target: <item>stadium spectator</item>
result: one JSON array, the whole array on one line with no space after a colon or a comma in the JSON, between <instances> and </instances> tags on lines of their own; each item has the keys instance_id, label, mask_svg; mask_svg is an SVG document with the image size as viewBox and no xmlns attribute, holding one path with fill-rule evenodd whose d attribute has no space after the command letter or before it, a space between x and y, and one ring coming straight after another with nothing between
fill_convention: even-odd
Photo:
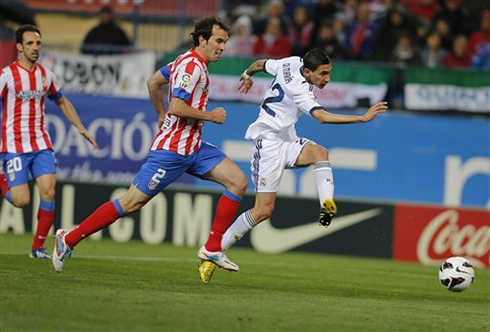
<instances>
[{"instance_id":1,"label":"stadium spectator","mask_svg":"<svg viewBox=\"0 0 490 332\"><path fill-rule=\"evenodd\" d=\"M422 63L426 66L430 68L440 67L447 53L447 51L441 47L441 41L440 37L436 32L432 32L427 36L425 45L421 52Z\"/></svg>"},{"instance_id":2,"label":"stadium spectator","mask_svg":"<svg viewBox=\"0 0 490 332\"><path fill-rule=\"evenodd\" d=\"M471 68L479 69L490 70L490 44L486 44L486 46L476 53L472 58L471 65L470 63Z\"/></svg>"},{"instance_id":3,"label":"stadium spectator","mask_svg":"<svg viewBox=\"0 0 490 332\"><path fill-rule=\"evenodd\" d=\"M438 19L440 20L435 21L433 30L438 34L441 40L441 45L446 51L450 51L452 47L453 41L453 36L450 25L449 24L447 20L443 19Z\"/></svg>"},{"instance_id":4,"label":"stadium spectator","mask_svg":"<svg viewBox=\"0 0 490 332\"><path fill-rule=\"evenodd\" d=\"M421 0L411 3L408 7L409 12L422 20L427 24L433 21L436 14L440 11L440 7L436 0Z\"/></svg>"},{"instance_id":5,"label":"stadium spectator","mask_svg":"<svg viewBox=\"0 0 490 332\"><path fill-rule=\"evenodd\" d=\"M281 31L283 34L287 34L287 28L290 21L289 17L284 12L285 8L282 0L269 0L266 7L265 14L260 16L255 20L253 22L253 30L254 34L258 36L264 34L269 23L269 19L272 17L275 17L279 19Z\"/></svg>"},{"instance_id":6,"label":"stadium spectator","mask_svg":"<svg viewBox=\"0 0 490 332\"><path fill-rule=\"evenodd\" d=\"M450 68L468 68L471 61L471 57L468 51L468 39L464 35L460 35L454 38L452 51L447 54L443 61L443 66Z\"/></svg>"},{"instance_id":7,"label":"stadium spectator","mask_svg":"<svg viewBox=\"0 0 490 332\"><path fill-rule=\"evenodd\" d=\"M41 33L35 25L21 25L15 33L17 51L20 55L18 60L3 68L0 74L0 98L4 107L0 141L0 157L4 172L0 174L0 188L2 196L15 207L22 208L30 204L30 190L29 185L30 177L35 180L39 191L40 201L37 217L38 223L31 249L30 258L51 258L43 246L47 235L54 221L55 191L57 165L52 148L52 144L48 133L45 127L45 105L46 97L54 101L64 115L77 129L79 133L97 150L97 144L94 139L87 131L81 122L75 109L68 99L60 92L60 86L54 73L47 68L37 63L41 53Z\"/></svg>"},{"instance_id":8,"label":"stadium spectator","mask_svg":"<svg viewBox=\"0 0 490 332\"><path fill-rule=\"evenodd\" d=\"M128 190L122 197L103 204L75 229L69 232L60 228L56 233L55 248L53 254L53 265L56 271L61 272L66 259L78 243L88 236L108 226L125 215L139 210L156 195L185 173L223 185L226 189L218 202L210 236L205 245L200 248L198 255L202 260L211 260L216 264L227 270L238 271L238 266L228 260L221 247L222 236L232 221L247 187L247 179L235 163L216 147L200 140L205 120L220 124L226 121L226 112L221 106L207 113L209 80L207 64L218 61L223 53L228 36L229 27L216 17L210 16L196 21L192 35L194 48L179 56L172 62L156 71L147 83L149 95L159 119L160 130L153 141L147 161L142 166ZM169 104L168 113L164 103L162 86L169 84Z\"/></svg>"},{"instance_id":9,"label":"stadium spectator","mask_svg":"<svg viewBox=\"0 0 490 332\"><path fill-rule=\"evenodd\" d=\"M319 223L327 228L338 210L333 199L334 184L328 151L321 146L305 138L298 137L294 126L301 114L305 114L324 124L364 123L373 120L377 115L386 111L387 107L385 102L377 103L361 116L333 114L326 111L316 100L313 90L314 86L322 90L330 80L332 65L327 54L319 49L312 49L302 58L296 56L279 59L256 60L241 74L239 91L246 94L253 85L252 75L264 71L275 77L265 94L260 113L256 121L249 126L244 138L254 141L251 165L256 194L255 205L240 215L224 234L222 242L223 249L228 249L247 232L272 215L279 186L284 170L290 168L314 166L314 184L317 190L320 206ZM210 279L215 266L207 261L201 264L207 271Z\"/></svg>"},{"instance_id":10,"label":"stadium spectator","mask_svg":"<svg viewBox=\"0 0 490 332\"><path fill-rule=\"evenodd\" d=\"M309 18L306 6L297 6L294 11L294 16L292 22L288 26L288 35L291 46L291 54L294 55L303 56L306 52L308 47L311 43L315 27L314 21Z\"/></svg>"},{"instance_id":11,"label":"stadium spectator","mask_svg":"<svg viewBox=\"0 0 490 332\"><path fill-rule=\"evenodd\" d=\"M281 28L281 20L277 17L274 16L269 18L266 30L263 34L258 36L253 47L253 56L261 56L275 58L283 57L291 55L291 45L287 36L288 35L283 34Z\"/></svg>"},{"instance_id":12,"label":"stadium spectator","mask_svg":"<svg viewBox=\"0 0 490 332\"><path fill-rule=\"evenodd\" d=\"M316 27L318 27L324 22L328 21L332 21L334 17L339 10L339 6L337 2L333 0L320 0L314 5L312 14L314 22Z\"/></svg>"},{"instance_id":13,"label":"stadium spectator","mask_svg":"<svg viewBox=\"0 0 490 332\"><path fill-rule=\"evenodd\" d=\"M124 30L115 23L113 9L109 6L103 6L100 12L100 20L99 24L90 30L82 42L81 52L84 54L96 55L113 54L120 54L125 52L130 45L130 42Z\"/></svg>"},{"instance_id":14,"label":"stadium spectator","mask_svg":"<svg viewBox=\"0 0 490 332\"><path fill-rule=\"evenodd\" d=\"M252 33L252 23L250 17L246 15L242 15L234 22L231 28L231 34L229 39L227 43L227 49L223 56L236 56L240 57L252 56L252 52L256 37Z\"/></svg>"},{"instance_id":15,"label":"stadium spectator","mask_svg":"<svg viewBox=\"0 0 490 332\"><path fill-rule=\"evenodd\" d=\"M357 9L357 13L355 21L347 28L346 35L346 50L350 58L355 59L365 59L369 56L371 56L374 44L374 40L378 25L370 20L371 11L367 4L361 4Z\"/></svg>"},{"instance_id":16,"label":"stadium spectator","mask_svg":"<svg viewBox=\"0 0 490 332\"><path fill-rule=\"evenodd\" d=\"M422 61L420 53L417 47L413 42L413 34L409 31L399 33L398 41L391 55L391 61L396 63L403 64L418 65L422 64Z\"/></svg>"},{"instance_id":17,"label":"stadium spectator","mask_svg":"<svg viewBox=\"0 0 490 332\"><path fill-rule=\"evenodd\" d=\"M473 24L470 13L464 5L463 7L463 0L444 0L442 9L434 16L434 20L437 21L443 19L447 21L450 27L451 33L455 36L461 34L468 36L473 30Z\"/></svg>"},{"instance_id":18,"label":"stadium spectator","mask_svg":"<svg viewBox=\"0 0 490 332\"><path fill-rule=\"evenodd\" d=\"M399 41L399 36L402 34L408 34L415 35L415 29L406 12L399 7L393 7L388 13L385 19L380 23L380 27L376 34L375 41L375 45L373 51L373 59L380 61L389 61L395 47Z\"/></svg>"},{"instance_id":19,"label":"stadium spectator","mask_svg":"<svg viewBox=\"0 0 490 332\"><path fill-rule=\"evenodd\" d=\"M336 38L334 29L332 24L328 22L321 24L319 30L318 35L312 44L312 47L321 49L327 53L329 57L334 59L341 58L346 58L346 53L343 47L340 42Z\"/></svg>"},{"instance_id":20,"label":"stadium spectator","mask_svg":"<svg viewBox=\"0 0 490 332\"><path fill-rule=\"evenodd\" d=\"M470 56L474 55L481 52L486 46L490 45L490 9L486 9L488 10L483 11L481 15L480 25L480 29L472 34L469 39L469 50Z\"/></svg>"},{"instance_id":21,"label":"stadium spectator","mask_svg":"<svg viewBox=\"0 0 490 332\"><path fill-rule=\"evenodd\" d=\"M345 13L338 12L334 17L332 22L332 26L336 37L340 44L344 46L346 42L347 20L344 14Z\"/></svg>"}]
</instances>

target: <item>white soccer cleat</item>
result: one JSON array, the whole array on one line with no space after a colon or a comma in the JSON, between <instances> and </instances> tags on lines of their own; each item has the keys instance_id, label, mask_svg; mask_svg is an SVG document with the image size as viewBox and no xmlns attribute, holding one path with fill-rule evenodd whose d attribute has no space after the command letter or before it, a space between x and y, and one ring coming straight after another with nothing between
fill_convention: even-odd
<instances>
[{"instance_id":1,"label":"white soccer cleat","mask_svg":"<svg viewBox=\"0 0 490 332\"><path fill-rule=\"evenodd\" d=\"M66 244L65 239L66 234L69 232L63 229L59 229L56 233L55 240L55 244L52 256L52 261L54 269L58 272L62 272L64 264L64 260L71 256L72 249Z\"/></svg>"},{"instance_id":2,"label":"white soccer cleat","mask_svg":"<svg viewBox=\"0 0 490 332\"><path fill-rule=\"evenodd\" d=\"M219 267L228 270L228 271L237 272L239 271L239 267L235 263L231 262L223 251L217 252L212 252L207 250L203 244L198 253L198 257L203 260L212 262L218 266Z\"/></svg>"}]
</instances>

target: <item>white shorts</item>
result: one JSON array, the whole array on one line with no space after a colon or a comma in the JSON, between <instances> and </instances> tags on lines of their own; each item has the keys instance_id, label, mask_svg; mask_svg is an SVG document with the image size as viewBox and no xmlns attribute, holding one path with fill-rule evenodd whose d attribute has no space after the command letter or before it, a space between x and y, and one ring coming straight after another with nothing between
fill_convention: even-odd
<instances>
[{"instance_id":1,"label":"white shorts","mask_svg":"<svg viewBox=\"0 0 490 332\"><path fill-rule=\"evenodd\" d=\"M252 180L254 184L256 192L269 193L273 193L277 192L284 170L290 168L295 168L294 165L302 150L308 142L313 142L307 139L300 138L295 141L280 141L261 139L254 140L253 157L251 163Z\"/></svg>"}]
</instances>

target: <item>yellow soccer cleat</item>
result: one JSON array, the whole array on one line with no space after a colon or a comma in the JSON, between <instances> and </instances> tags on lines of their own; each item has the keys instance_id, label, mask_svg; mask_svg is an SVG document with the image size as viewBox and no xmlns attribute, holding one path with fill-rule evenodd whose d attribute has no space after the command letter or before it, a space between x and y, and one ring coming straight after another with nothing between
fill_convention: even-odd
<instances>
[{"instance_id":1,"label":"yellow soccer cleat","mask_svg":"<svg viewBox=\"0 0 490 332\"><path fill-rule=\"evenodd\" d=\"M199 266L199 272L201 280L204 284L208 284L210 281L213 275L216 265L210 261L205 260L201 260L201 264Z\"/></svg>"},{"instance_id":2,"label":"yellow soccer cleat","mask_svg":"<svg viewBox=\"0 0 490 332\"><path fill-rule=\"evenodd\" d=\"M335 203L332 199L327 199L323 202L319 217L319 224L327 228L330 224L333 218L337 212L337 207Z\"/></svg>"}]
</instances>

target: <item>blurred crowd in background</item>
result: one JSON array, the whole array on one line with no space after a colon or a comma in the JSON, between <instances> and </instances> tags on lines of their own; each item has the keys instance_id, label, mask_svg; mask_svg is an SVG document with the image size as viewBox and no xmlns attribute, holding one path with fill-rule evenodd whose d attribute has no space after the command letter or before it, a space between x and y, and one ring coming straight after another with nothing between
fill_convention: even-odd
<instances>
[{"instance_id":1,"label":"blurred crowd in background","mask_svg":"<svg viewBox=\"0 0 490 332\"><path fill-rule=\"evenodd\" d=\"M232 2L226 13L232 28L231 36L227 46L226 54L230 56L247 56L280 57L295 55L301 56L312 47L323 48L333 59L343 59L423 65L429 67L468 68L478 68L490 70L490 1L438 0L271 0L259 3L255 1Z\"/></svg>"}]
</instances>

